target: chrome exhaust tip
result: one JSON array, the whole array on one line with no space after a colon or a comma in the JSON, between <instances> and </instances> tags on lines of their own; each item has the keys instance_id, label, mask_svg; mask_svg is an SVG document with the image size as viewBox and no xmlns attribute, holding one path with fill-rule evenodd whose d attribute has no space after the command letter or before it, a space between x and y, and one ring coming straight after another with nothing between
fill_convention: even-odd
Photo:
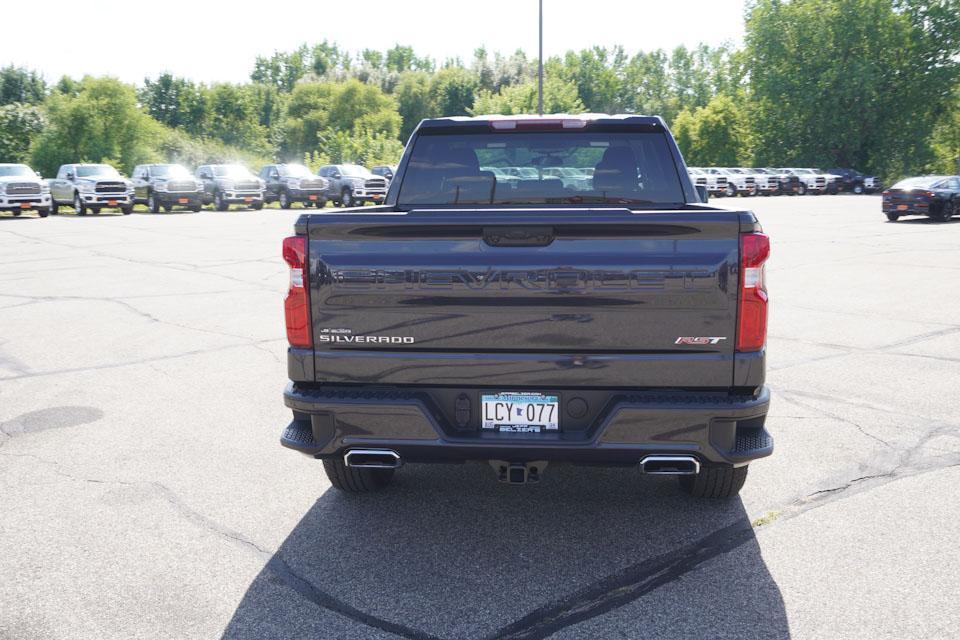
<instances>
[{"instance_id":1,"label":"chrome exhaust tip","mask_svg":"<svg viewBox=\"0 0 960 640\"><path fill-rule=\"evenodd\" d=\"M655 475L697 475L700 471L700 463L694 456L682 455L648 455L641 460L640 464L644 473Z\"/></svg>"},{"instance_id":2,"label":"chrome exhaust tip","mask_svg":"<svg viewBox=\"0 0 960 640\"><path fill-rule=\"evenodd\" d=\"M386 449L351 449L344 454L344 461L346 466L356 468L393 469L400 467L402 463L400 456L394 451Z\"/></svg>"}]
</instances>

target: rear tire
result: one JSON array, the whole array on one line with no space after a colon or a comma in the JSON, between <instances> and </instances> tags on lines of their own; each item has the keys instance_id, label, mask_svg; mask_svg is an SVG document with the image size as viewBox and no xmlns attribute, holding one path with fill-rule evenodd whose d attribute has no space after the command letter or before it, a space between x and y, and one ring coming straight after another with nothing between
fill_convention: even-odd
<instances>
[{"instance_id":1,"label":"rear tire","mask_svg":"<svg viewBox=\"0 0 960 640\"><path fill-rule=\"evenodd\" d=\"M324 470L332 486L341 491L348 493L369 493L381 490L391 482L395 469L369 469L348 467L341 458L323 460Z\"/></svg>"},{"instance_id":2,"label":"rear tire","mask_svg":"<svg viewBox=\"0 0 960 640\"><path fill-rule=\"evenodd\" d=\"M726 187L725 193L726 197L735 197L738 192L737 188L733 183L728 183Z\"/></svg>"},{"instance_id":3,"label":"rear tire","mask_svg":"<svg viewBox=\"0 0 960 640\"><path fill-rule=\"evenodd\" d=\"M152 191L148 196L147 202L147 206L150 212L154 214L160 213L160 203Z\"/></svg>"},{"instance_id":4,"label":"rear tire","mask_svg":"<svg viewBox=\"0 0 960 640\"><path fill-rule=\"evenodd\" d=\"M214 194L214 201L213 199L214 208L219 211L227 211L229 208L229 203L224 199L222 194L219 191Z\"/></svg>"},{"instance_id":5,"label":"rear tire","mask_svg":"<svg viewBox=\"0 0 960 640\"><path fill-rule=\"evenodd\" d=\"M279 204L282 209L290 209L292 206L292 202L286 190L281 190L279 197Z\"/></svg>"},{"instance_id":6,"label":"rear tire","mask_svg":"<svg viewBox=\"0 0 960 640\"><path fill-rule=\"evenodd\" d=\"M798 195L802 196L806 194L807 190L806 184L802 182L800 182L798 186L797 195Z\"/></svg>"},{"instance_id":7,"label":"rear tire","mask_svg":"<svg viewBox=\"0 0 960 640\"><path fill-rule=\"evenodd\" d=\"M736 496L744 485L748 472L748 466L736 467L725 466L721 467L702 467L699 474L693 475L678 476L679 484L682 491L696 498L728 498Z\"/></svg>"},{"instance_id":8,"label":"rear tire","mask_svg":"<svg viewBox=\"0 0 960 640\"><path fill-rule=\"evenodd\" d=\"M352 193L349 189L344 189L341 194L340 202L342 203L342 206L348 208L354 205Z\"/></svg>"},{"instance_id":9,"label":"rear tire","mask_svg":"<svg viewBox=\"0 0 960 640\"><path fill-rule=\"evenodd\" d=\"M49 211L51 215L58 215L59 213L59 206L55 200L51 197L51 202L50 209Z\"/></svg>"},{"instance_id":10,"label":"rear tire","mask_svg":"<svg viewBox=\"0 0 960 640\"><path fill-rule=\"evenodd\" d=\"M897 222L900 216L898 214L894 213L885 213L886 217L889 222Z\"/></svg>"},{"instance_id":11,"label":"rear tire","mask_svg":"<svg viewBox=\"0 0 960 640\"><path fill-rule=\"evenodd\" d=\"M955 203L951 201L947 201L942 204L941 209L936 219L942 222L948 222L956 212L955 207Z\"/></svg>"}]
</instances>

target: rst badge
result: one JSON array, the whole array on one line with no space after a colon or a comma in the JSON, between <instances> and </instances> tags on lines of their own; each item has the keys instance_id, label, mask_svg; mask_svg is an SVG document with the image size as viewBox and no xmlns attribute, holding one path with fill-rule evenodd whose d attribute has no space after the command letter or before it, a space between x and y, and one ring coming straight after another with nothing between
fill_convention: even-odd
<instances>
[{"instance_id":1,"label":"rst badge","mask_svg":"<svg viewBox=\"0 0 960 640\"><path fill-rule=\"evenodd\" d=\"M718 344L722 341L728 339L725 337L678 337L675 342L676 345L714 345Z\"/></svg>"}]
</instances>

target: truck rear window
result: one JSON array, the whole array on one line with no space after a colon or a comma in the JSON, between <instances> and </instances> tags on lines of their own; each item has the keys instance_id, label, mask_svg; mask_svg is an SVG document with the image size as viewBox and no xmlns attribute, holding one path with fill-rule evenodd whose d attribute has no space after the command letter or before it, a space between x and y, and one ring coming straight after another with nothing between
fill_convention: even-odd
<instances>
[{"instance_id":1,"label":"truck rear window","mask_svg":"<svg viewBox=\"0 0 960 640\"><path fill-rule=\"evenodd\" d=\"M583 204L680 205L684 202L683 189L664 132L647 132L538 131L540 132L423 133L416 138L398 195L398 205L557 204Z\"/></svg>"}]
</instances>

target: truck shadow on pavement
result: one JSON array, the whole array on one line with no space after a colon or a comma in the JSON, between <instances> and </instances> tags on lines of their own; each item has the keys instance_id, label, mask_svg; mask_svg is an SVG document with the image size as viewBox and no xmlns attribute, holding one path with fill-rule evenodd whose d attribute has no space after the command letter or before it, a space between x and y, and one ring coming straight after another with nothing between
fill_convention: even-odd
<instances>
[{"instance_id":1,"label":"truck shadow on pavement","mask_svg":"<svg viewBox=\"0 0 960 640\"><path fill-rule=\"evenodd\" d=\"M679 494L674 478L644 477L635 469L607 469L552 465L539 485L516 487L498 485L486 464L459 466L411 466L401 469L392 486L380 494L358 497L327 490L292 531L248 589L224 633L224 638L325 637L389 638L702 637L788 638L789 631L782 595L766 568L741 500L698 501Z\"/></svg>"}]
</instances>

